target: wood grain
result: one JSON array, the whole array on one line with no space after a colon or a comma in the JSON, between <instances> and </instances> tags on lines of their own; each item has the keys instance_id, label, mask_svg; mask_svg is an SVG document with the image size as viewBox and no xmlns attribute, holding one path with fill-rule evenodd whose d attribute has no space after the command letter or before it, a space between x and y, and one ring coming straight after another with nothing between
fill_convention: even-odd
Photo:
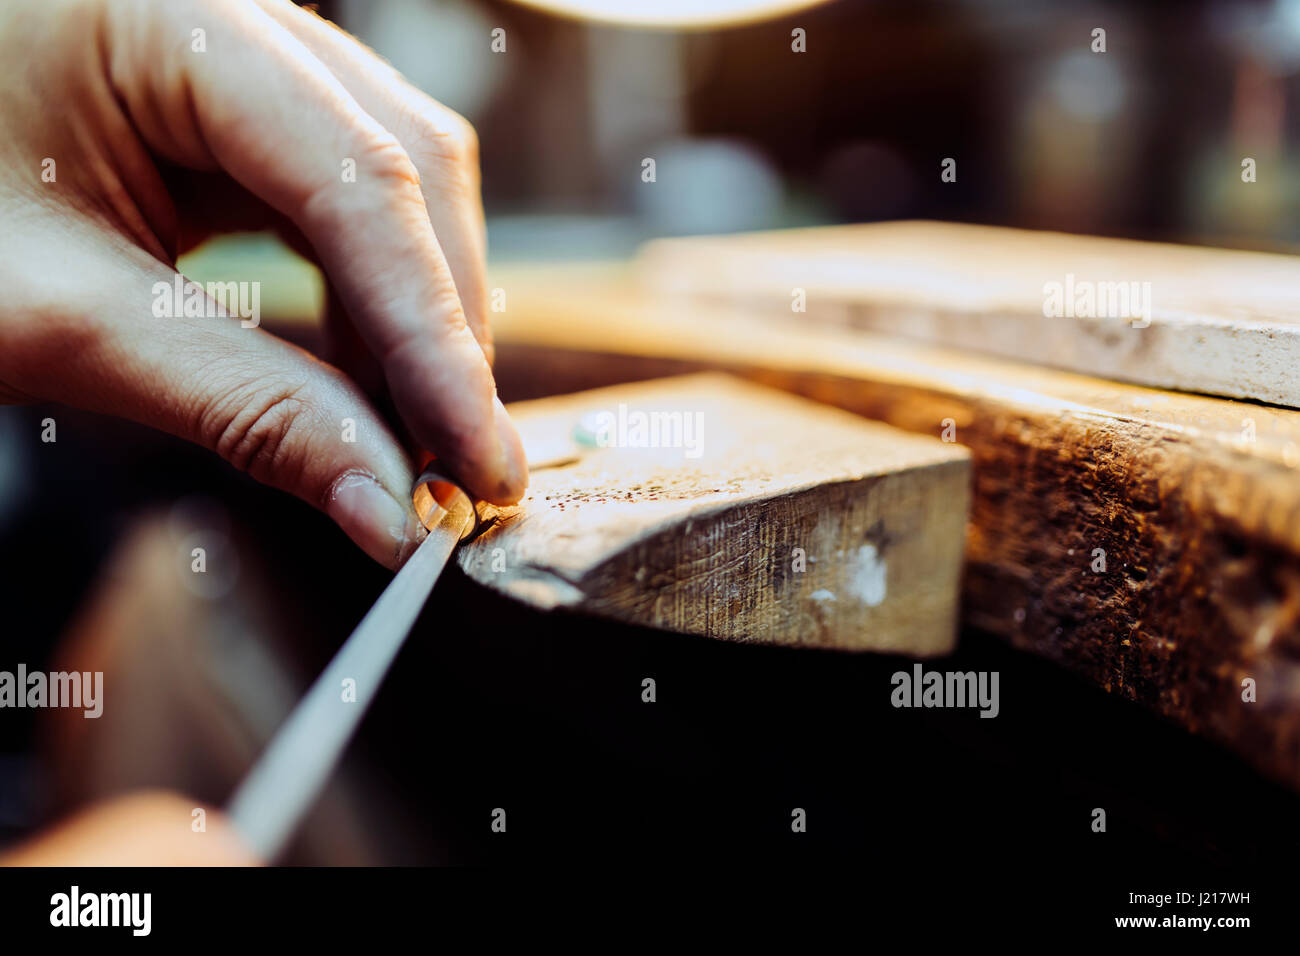
<instances>
[{"instance_id":1,"label":"wood grain","mask_svg":"<svg viewBox=\"0 0 1300 956\"><path fill-rule=\"evenodd\" d=\"M577 268L547 275L499 274L493 282L510 288L511 310L497 322L499 379L523 395L707 368L723 368L926 435L938 436L949 422L974 455L973 498L963 590L964 621L1069 667L1107 691L1156 710L1184 727L1227 745L1273 777L1300 787L1300 412L1133 386L832 328L794 326L737 309L668 306L647 301L615 272ZM1256 681L1256 702L1242 700L1245 678ZM1094 550L1105 551L1105 571L1093 572Z\"/></svg>"},{"instance_id":2,"label":"wood grain","mask_svg":"<svg viewBox=\"0 0 1300 956\"><path fill-rule=\"evenodd\" d=\"M457 552L462 569L482 584L543 609L560 607L631 623L721 639L932 655L950 652L954 642L964 528L969 502L969 454L958 446L904 432L777 391L718 375L700 375L611 388L516 404L509 408L533 459L557 460L556 448L572 450L556 464L533 468L529 492L520 506L495 511L496 525ZM574 444L568 437L585 427L586 444Z\"/></svg>"},{"instance_id":3,"label":"wood grain","mask_svg":"<svg viewBox=\"0 0 1300 956\"><path fill-rule=\"evenodd\" d=\"M933 222L896 222L728 236L663 240L649 244L640 257L637 274L648 291L705 298L771 310L801 321L812 320L887 333L1146 385L1300 406L1300 257ZM795 288L805 292L807 314L791 315Z\"/></svg>"}]
</instances>

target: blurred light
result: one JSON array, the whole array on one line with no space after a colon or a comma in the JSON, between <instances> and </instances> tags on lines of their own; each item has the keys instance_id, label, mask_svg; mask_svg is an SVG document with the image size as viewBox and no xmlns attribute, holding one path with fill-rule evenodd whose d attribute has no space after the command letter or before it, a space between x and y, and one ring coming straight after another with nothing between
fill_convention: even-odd
<instances>
[{"instance_id":1,"label":"blurred light","mask_svg":"<svg viewBox=\"0 0 1300 956\"><path fill-rule=\"evenodd\" d=\"M828 0L515 0L522 5L578 19L649 26L675 27L712 26L746 23L771 18L822 4Z\"/></svg>"},{"instance_id":2,"label":"blurred light","mask_svg":"<svg viewBox=\"0 0 1300 956\"><path fill-rule=\"evenodd\" d=\"M347 0L344 11L348 28L398 69L411 83L471 120L482 112L499 89L513 58L485 55L486 38L493 26L479 10L460 0Z\"/></svg>"},{"instance_id":3,"label":"blurred light","mask_svg":"<svg viewBox=\"0 0 1300 956\"><path fill-rule=\"evenodd\" d=\"M1300 0L1276 0L1271 4L1243 4L1239 2L1221 2L1210 8L1210 20L1214 33L1224 35L1240 56L1256 60L1277 75L1288 75L1300 68Z\"/></svg>"},{"instance_id":4,"label":"blurred light","mask_svg":"<svg viewBox=\"0 0 1300 956\"><path fill-rule=\"evenodd\" d=\"M174 567L183 586L195 596L209 600L218 600L230 593L239 578L240 566L237 551L230 536L230 518L223 505L216 500L198 496L190 496L174 502L168 516L169 527L174 540L178 540ZM202 559L202 572L195 563Z\"/></svg>"},{"instance_id":5,"label":"blurred light","mask_svg":"<svg viewBox=\"0 0 1300 956\"><path fill-rule=\"evenodd\" d=\"M1125 83L1119 69L1111 57L1084 50L1075 50L1060 58L1052 67L1051 88L1055 98L1063 110L1075 117L1088 120L1106 120L1118 113L1125 99Z\"/></svg>"},{"instance_id":6,"label":"blurred light","mask_svg":"<svg viewBox=\"0 0 1300 956\"><path fill-rule=\"evenodd\" d=\"M488 217L488 228L492 262L497 263L508 260L543 261L572 260L583 261L610 258L630 258L649 235L641 224L632 219L608 216L542 213L526 215L498 215Z\"/></svg>"},{"instance_id":7,"label":"blurred light","mask_svg":"<svg viewBox=\"0 0 1300 956\"><path fill-rule=\"evenodd\" d=\"M34 424L17 408L0 408L0 526L4 525L9 517L19 514L30 493L32 465L30 459L31 435Z\"/></svg>"},{"instance_id":8,"label":"blurred light","mask_svg":"<svg viewBox=\"0 0 1300 956\"><path fill-rule=\"evenodd\" d=\"M645 154L656 159L656 182L635 181L635 206L654 234L663 235L742 231L772 227L779 220L783 194L780 176L755 149L733 141L681 139L653 145Z\"/></svg>"}]
</instances>

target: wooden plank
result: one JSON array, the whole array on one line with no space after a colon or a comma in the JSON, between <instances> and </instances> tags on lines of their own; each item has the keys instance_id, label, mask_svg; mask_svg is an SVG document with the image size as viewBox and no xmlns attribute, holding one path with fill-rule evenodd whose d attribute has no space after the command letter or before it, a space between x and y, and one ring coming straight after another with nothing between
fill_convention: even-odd
<instances>
[{"instance_id":1,"label":"wooden plank","mask_svg":"<svg viewBox=\"0 0 1300 956\"><path fill-rule=\"evenodd\" d=\"M646 246L637 269L646 290L699 297L773 310L797 321L824 321L1154 386L1300 406L1300 257L1119 240L946 223L900 222L728 236L662 240ZM795 289L805 291L807 315L792 315Z\"/></svg>"},{"instance_id":2,"label":"wooden plank","mask_svg":"<svg viewBox=\"0 0 1300 956\"><path fill-rule=\"evenodd\" d=\"M533 467L529 492L519 506L495 510L496 525L457 552L461 567L478 582L543 609L559 607L641 625L721 639L896 652L922 657L953 649L965 524L969 500L969 454L957 445L916 436L793 396L721 375L696 375L519 403L509 408L533 460L556 462Z\"/></svg>"},{"instance_id":3,"label":"wooden plank","mask_svg":"<svg viewBox=\"0 0 1300 956\"><path fill-rule=\"evenodd\" d=\"M724 368L926 435L939 436L949 424L974 455L973 498L963 590L964 621L1067 666L1111 693L1133 700L1233 749L1273 777L1300 786L1300 412L1137 387L836 329L797 329L736 310L658 306L633 295L618 277L578 269L546 277L499 274L493 283L509 290L511 309L497 320L499 379L521 393L586 386L702 368ZM1256 701L1242 700L1244 678L1256 681ZM1105 552L1105 570L1093 571L1098 548Z\"/></svg>"}]
</instances>

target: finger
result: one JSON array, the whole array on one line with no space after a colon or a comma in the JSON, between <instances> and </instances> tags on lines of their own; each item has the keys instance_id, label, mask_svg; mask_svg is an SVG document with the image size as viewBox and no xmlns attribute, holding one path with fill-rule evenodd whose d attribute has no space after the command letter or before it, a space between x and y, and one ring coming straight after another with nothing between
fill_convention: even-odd
<instances>
[{"instance_id":1,"label":"finger","mask_svg":"<svg viewBox=\"0 0 1300 956\"><path fill-rule=\"evenodd\" d=\"M258 866L259 862L222 813L177 794L165 792L141 792L109 800L80 812L0 858L0 866ZM194 830L195 810L203 811L204 827Z\"/></svg>"},{"instance_id":2,"label":"finger","mask_svg":"<svg viewBox=\"0 0 1300 956\"><path fill-rule=\"evenodd\" d=\"M136 420L202 444L260 481L289 492L326 512L369 555L389 567L398 567L424 536L411 504L412 473L406 454L355 385L336 369L272 335L217 312L216 303L191 285L176 296L176 274L133 245L107 250L104 238L67 230L54 235L27 235L21 251L25 271L37 275L56 274L60 261L77 261L79 270L57 289L33 289L33 314L0 326L0 377L25 394ZM106 321L100 317L126 313L133 321ZM248 290L244 302L253 303L256 288Z\"/></svg>"},{"instance_id":3,"label":"finger","mask_svg":"<svg viewBox=\"0 0 1300 956\"><path fill-rule=\"evenodd\" d=\"M408 83L397 71L350 35L316 14L287 0L258 0L259 6L296 37L332 71L365 110L396 135L419 171L421 188L434 230L452 272L469 325L491 363L493 351L487 314L485 226L480 198L477 136L466 120Z\"/></svg>"},{"instance_id":4,"label":"finger","mask_svg":"<svg viewBox=\"0 0 1300 956\"><path fill-rule=\"evenodd\" d=\"M414 165L396 138L358 105L341 83L295 37L255 6L182 2L131 8L150 12L134 31L119 27L109 38L113 79L136 124L153 148L188 165L203 165L207 156L243 185L292 220L310 240L366 341L381 361L396 404L418 441L434 450L474 493L497 504L518 500L526 485L526 468L518 436L496 397L491 371L468 325L457 291L430 222ZM191 34L193 27L206 30L204 53L169 39ZM354 163L355 181L341 174Z\"/></svg>"}]
</instances>

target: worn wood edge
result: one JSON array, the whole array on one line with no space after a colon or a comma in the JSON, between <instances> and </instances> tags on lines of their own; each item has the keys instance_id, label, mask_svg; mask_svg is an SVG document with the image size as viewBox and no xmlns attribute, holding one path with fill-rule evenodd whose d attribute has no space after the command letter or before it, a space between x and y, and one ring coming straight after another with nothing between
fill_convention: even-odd
<instances>
[{"instance_id":1,"label":"worn wood edge","mask_svg":"<svg viewBox=\"0 0 1300 956\"><path fill-rule=\"evenodd\" d=\"M1105 281L1124 278L1161 284L1155 316L1209 323L1247 323L1259 327L1300 326L1300 303L1293 291L1300 278L1300 257L1273 252L1258 252L939 221L898 221L653 240L642 247L629 273L642 293L745 295L782 295L787 312L792 285L842 301L862 301L864 293L892 303L921 303L963 311L1024 311L1041 316L1043 282L1078 272L1078 278Z\"/></svg>"},{"instance_id":2,"label":"worn wood edge","mask_svg":"<svg viewBox=\"0 0 1300 956\"><path fill-rule=\"evenodd\" d=\"M644 290L790 315L792 288L803 290L807 320L860 328L1153 386L1300 406L1300 384L1292 372L1300 358L1300 257L951 223L903 221L864 225L658 240L646 245L637 259L636 276ZM1150 326L1136 329L1123 317L1044 317L1044 284L1076 275L1083 282L1145 282L1150 293Z\"/></svg>"},{"instance_id":3,"label":"worn wood edge","mask_svg":"<svg viewBox=\"0 0 1300 956\"><path fill-rule=\"evenodd\" d=\"M571 577L540 567L512 547L504 532L510 520L510 514L457 554L460 567L472 579L542 610L564 609L645 626L660 626L643 615L629 613L623 597L647 596L654 600L673 599L677 589L661 580L671 570L653 565L662 539L683 534L682 521L669 522L640 534L624 548ZM733 611L685 632L731 642L791 645L858 651L890 652L924 659L950 653L955 648L962 560L962 528L954 526L949 537L955 543L950 553L935 553L924 590L913 584L907 605L918 605L909 630L880 628L869 623L861 627L839 628L820 615L791 613L767 636L759 638L731 626ZM969 461L962 457L930 462L896 475L870 475L823 485L792 489L777 499L746 498L733 503L715 502L690 510L686 533L702 542L738 523L761 523L787 502L806 497L824 506L827 490L841 487L847 496L859 495L881 481L921 477L921 473L952 472L949 488L963 514L969 507ZM746 582L732 581L733 590L743 591L774 608L792 599L773 585L784 565L768 567L772 575L755 575ZM492 550L503 547L513 575L505 577L489 572Z\"/></svg>"},{"instance_id":4,"label":"worn wood edge","mask_svg":"<svg viewBox=\"0 0 1300 956\"><path fill-rule=\"evenodd\" d=\"M542 557L531 553L537 542L515 525L527 505L486 509L493 527L457 552L460 568L480 583L542 609L564 608L644 625L669 627L718 639L895 652L924 657L950 652L954 644L965 519L969 506L970 455L962 446L919 437L782 390L765 389L727 375L696 375L539 401L511 403L510 410L526 439L538 428L548 429L565 407L603 406L622 400L651 402L661 395L674 400L712 389L736 403L798 415L803 405L840 445L856 436L900 451L908 463L901 469L861 451L828 473L788 475L777 493L727 490L676 503L673 513L633 526L612 551L598 549L557 557L553 550ZM824 538L829 529L867 523L885 521L887 537L913 559L924 544L924 561L902 562L904 579L894 580L884 609L869 608L825 591L824 585L840 581L841 574L783 574L784 562L731 560L745 576L700 574L696 568L728 553L722 543L737 540L737 529L763 524L785 537L785 550ZM919 484L927 490L916 496L949 503L949 508L910 508L897 515L880 501L893 489L914 490ZM659 604L676 602L700 620L677 627L678 616L656 620ZM661 556L683 546L698 551L683 568L662 566ZM728 607L713 616L718 584L726 583ZM761 620L763 637L754 637L754 622ZM500 570L493 569L494 553L503 558ZM842 504L828 509L831 498Z\"/></svg>"},{"instance_id":5,"label":"worn wood edge","mask_svg":"<svg viewBox=\"0 0 1300 956\"><path fill-rule=\"evenodd\" d=\"M976 460L963 601L963 619L1078 672L1111 693L1136 701L1190 729L1227 745L1268 774L1300 789L1300 527L1300 487L1291 449L1300 433L1300 412L1132 386L857 335L775 326L728 310L731 335L702 334L713 324L639 303L611 285L591 295L556 300L544 289L516 297L510 321L499 325L501 377L524 389L583 387L707 368L725 369L932 436L949 417ZM1042 511L1041 494L1059 491L1068 507L1057 539L1044 541L1018 516ZM1083 577L1094 547L1106 548L1115 573ZM1070 445L1103 449L1094 467L1071 467ZM1241 416L1258 417L1256 441L1239 441ZM1258 702L1242 702L1240 681L1249 675L1258 681Z\"/></svg>"},{"instance_id":6,"label":"worn wood edge","mask_svg":"<svg viewBox=\"0 0 1300 956\"><path fill-rule=\"evenodd\" d=\"M548 283L535 288L515 287L515 308L496 325L498 338L516 345L573 347L580 351L684 360L681 370L718 369L744 374L743 369L809 371L883 383L903 388L933 390L967 401L987 401L1011 409L1022 408L1036 419L1054 415L1109 426L1117 422L1195 451L1196 458L1219 458L1249 472L1253 481L1277 493L1257 498L1258 508L1237 517L1246 522L1243 530L1285 547L1300 551L1300 497L1291 487L1300 485L1300 411L1195 395L1185 395L902 341L883 336L804 326L789 320L769 321L743 310L696 305L689 307L648 302L617 288L598 289L590 294L562 294ZM1229 499L1222 488L1198 484L1196 492L1218 508ZM942 433L942 420L911 429L934 435Z\"/></svg>"}]
</instances>

